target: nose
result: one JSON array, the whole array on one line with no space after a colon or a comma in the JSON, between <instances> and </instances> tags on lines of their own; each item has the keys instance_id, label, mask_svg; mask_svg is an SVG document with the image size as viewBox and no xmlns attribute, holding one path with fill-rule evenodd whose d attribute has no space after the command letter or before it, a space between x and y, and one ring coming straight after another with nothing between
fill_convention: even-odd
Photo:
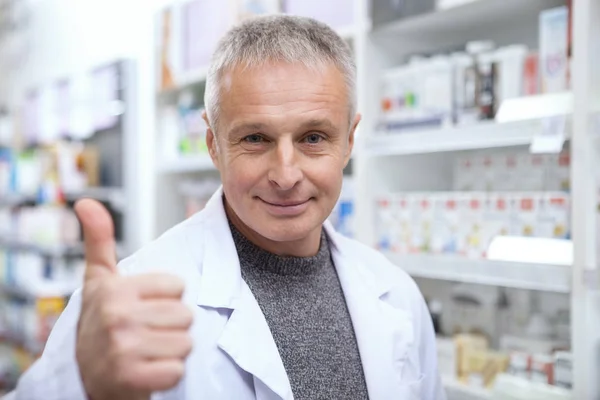
<instances>
[{"instance_id":1,"label":"nose","mask_svg":"<svg viewBox=\"0 0 600 400\"><path fill-rule=\"evenodd\" d=\"M280 190L285 191L293 189L303 178L303 174L298 162L295 146L291 140L280 140L277 144L271 162L272 164L269 169L268 178L272 185L273 185Z\"/></svg>"}]
</instances>

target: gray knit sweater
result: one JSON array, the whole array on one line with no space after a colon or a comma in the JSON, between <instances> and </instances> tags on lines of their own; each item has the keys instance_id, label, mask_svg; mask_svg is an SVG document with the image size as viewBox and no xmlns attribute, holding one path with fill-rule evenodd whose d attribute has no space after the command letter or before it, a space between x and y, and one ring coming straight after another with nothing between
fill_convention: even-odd
<instances>
[{"instance_id":1,"label":"gray knit sweater","mask_svg":"<svg viewBox=\"0 0 600 400\"><path fill-rule=\"evenodd\" d=\"M295 399L368 399L367 388L351 319L332 259L326 235L322 234L320 249L316 256L303 258L278 256L261 249L252 243L230 224L240 262L242 276L254 295L267 321L287 373Z\"/></svg>"}]
</instances>

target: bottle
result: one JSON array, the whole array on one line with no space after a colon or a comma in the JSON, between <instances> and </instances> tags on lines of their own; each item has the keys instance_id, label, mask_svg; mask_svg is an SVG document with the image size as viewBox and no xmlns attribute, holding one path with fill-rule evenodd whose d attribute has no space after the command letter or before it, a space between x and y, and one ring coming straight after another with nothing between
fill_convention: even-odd
<instances>
[{"instance_id":1,"label":"bottle","mask_svg":"<svg viewBox=\"0 0 600 400\"><path fill-rule=\"evenodd\" d=\"M465 102L468 106L478 110L476 119L489 119L494 117L493 112L495 97L494 84L495 86L495 65L492 51L494 47L494 43L490 41L473 41L466 44L467 53L473 58L473 64L466 70L466 86L467 88Z\"/></svg>"}]
</instances>

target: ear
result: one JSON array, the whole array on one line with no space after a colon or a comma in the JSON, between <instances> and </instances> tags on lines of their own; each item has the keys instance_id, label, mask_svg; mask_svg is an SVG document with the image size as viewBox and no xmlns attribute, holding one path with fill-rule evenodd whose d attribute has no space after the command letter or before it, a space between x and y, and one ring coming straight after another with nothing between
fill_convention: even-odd
<instances>
[{"instance_id":1,"label":"ear","mask_svg":"<svg viewBox=\"0 0 600 400\"><path fill-rule=\"evenodd\" d=\"M355 141L355 132L360 122L362 117L361 114L357 113L353 120L351 128L349 132L348 141L348 145L346 149L346 152L344 162L344 167L346 167L350 160L352 153Z\"/></svg>"},{"instance_id":2,"label":"ear","mask_svg":"<svg viewBox=\"0 0 600 400\"><path fill-rule=\"evenodd\" d=\"M219 156L217 139L211 126L207 114L204 110L202 117L207 125L206 138L206 142L209 154L211 158L213 163L218 170L219 166Z\"/></svg>"}]
</instances>

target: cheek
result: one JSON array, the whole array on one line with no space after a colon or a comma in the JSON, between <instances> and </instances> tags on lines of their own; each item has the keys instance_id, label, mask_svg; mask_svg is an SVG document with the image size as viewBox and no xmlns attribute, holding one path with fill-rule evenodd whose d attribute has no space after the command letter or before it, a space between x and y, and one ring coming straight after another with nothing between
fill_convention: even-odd
<instances>
[{"instance_id":1,"label":"cheek","mask_svg":"<svg viewBox=\"0 0 600 400\"><path fill-rule=\"evenodd\" d=\"M223 185L228 188L230 193L234 193L241 194L247 192L259 182L264 173L261 168L261 164L252 162L251 160L237 159L232 159L224 165L221 173Z\"/></svg>"}]
</instances>

